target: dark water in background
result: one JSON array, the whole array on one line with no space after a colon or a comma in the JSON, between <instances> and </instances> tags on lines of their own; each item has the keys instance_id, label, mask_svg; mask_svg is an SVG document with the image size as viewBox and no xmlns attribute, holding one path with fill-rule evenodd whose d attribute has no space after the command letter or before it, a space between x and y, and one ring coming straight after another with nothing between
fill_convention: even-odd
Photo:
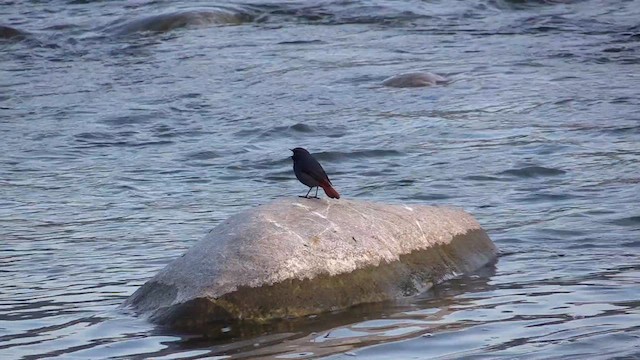
<instances>
[{"instance_id":1,"label":"dark water in background","mask_svg":"<svg viewBox=\"0 0 640 360\"><path fill-rule=\"evenodd\" d=\"M0 24L20 31L0 30L0 200L0 358L194 358L223 356L301 358L335 354L335 358L639 358L640 348L640 1L344 1L226 3L151 1L17 1L0 3ZM304 146L317 154L343 197L399 203L454 204L474 213L503 253L496 267L442 284L418 299L371 306L274 325L262 335L216 341L166 332L117 309L129 294L228 215L277 197L301 195L304 189L293 177L288 148ZM429 70L453 78L452 84L433 88L393 89L378 86L383 79L403 71ZM182 16L144 21L145 16L181 12Z\"/></svg>"}]
</instances>

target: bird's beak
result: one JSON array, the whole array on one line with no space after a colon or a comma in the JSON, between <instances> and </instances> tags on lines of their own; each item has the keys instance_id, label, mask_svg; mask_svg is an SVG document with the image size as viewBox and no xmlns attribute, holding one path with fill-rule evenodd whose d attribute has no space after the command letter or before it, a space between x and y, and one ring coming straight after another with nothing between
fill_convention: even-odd
<instances>
[{"instance_id":1,"label":"bird's beak","mask_svg":"<svg viewBox=\"0 0 640 360\"><path fill-rule=\"evenodd\" d=\"M295 150L291 149L289 150L293 152Z\"/></svg>"}]
</instances>

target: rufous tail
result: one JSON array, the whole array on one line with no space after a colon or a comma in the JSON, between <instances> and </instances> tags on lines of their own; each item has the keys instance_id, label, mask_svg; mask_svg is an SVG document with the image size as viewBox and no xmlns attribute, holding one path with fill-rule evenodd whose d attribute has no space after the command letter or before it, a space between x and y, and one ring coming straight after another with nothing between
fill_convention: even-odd
<instances>
[{"instance_id":1,"label":"rufous tail","mask_svg":"<svg viewBox=\"0 0 640 360\"><path fill-rule=\"evenodd\" d=\"M338 199L340 198L340 196L338 192L328 183L326 182L324 182L320 184L320 187L322 187L326 195L331 198Z\"/></svg>"}]
</instances>

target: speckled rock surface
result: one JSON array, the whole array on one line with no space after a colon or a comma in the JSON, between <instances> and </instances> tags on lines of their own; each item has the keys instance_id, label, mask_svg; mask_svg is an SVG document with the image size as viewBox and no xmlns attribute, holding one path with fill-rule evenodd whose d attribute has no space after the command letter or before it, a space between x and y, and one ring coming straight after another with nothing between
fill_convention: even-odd
<instances>
[{"instance_id":1,"label":"speckled rock surface","mask_svg":"<svg viewBox=\"0 0 640 360\"><path fill-rule=\"evenodd\" d=\"M137 290L125 303L155 322L178 328L189 328L232 319L261 321L282 317L301 316L344 308L361 303L379 301L416 294L443 280L464 272L473 271L496 259L496 248L474 218L460 209L445 207L391 205L361 201L287 198L236 214L212 229L208 235Z\"/></svg>"}]
</instances>

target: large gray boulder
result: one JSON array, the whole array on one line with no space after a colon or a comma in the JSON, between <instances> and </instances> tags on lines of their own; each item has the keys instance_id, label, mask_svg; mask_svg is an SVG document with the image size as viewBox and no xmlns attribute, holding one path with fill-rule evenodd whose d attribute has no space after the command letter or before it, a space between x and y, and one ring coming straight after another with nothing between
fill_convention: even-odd
<instances>
[{"instance_id":1,"label":"large gray boulder","mask_svg":"<svg viewBox=\"0 0 640 360\"><path fill-rule=\"evenodd\" d=\"M301 316L344 308L361 303L381 301L420 293L434 284L462 273L473 271L496 259L496 248L485 232L472 216L457 208L413 205L392 205L350 200L328 200L287 198L236 214L212 229L207 236L167 266L135 292L126 303L155 322L177 328L195 328L210 323L238 320L264 321L277 318Z\"/></svg>"}]
</instances>

